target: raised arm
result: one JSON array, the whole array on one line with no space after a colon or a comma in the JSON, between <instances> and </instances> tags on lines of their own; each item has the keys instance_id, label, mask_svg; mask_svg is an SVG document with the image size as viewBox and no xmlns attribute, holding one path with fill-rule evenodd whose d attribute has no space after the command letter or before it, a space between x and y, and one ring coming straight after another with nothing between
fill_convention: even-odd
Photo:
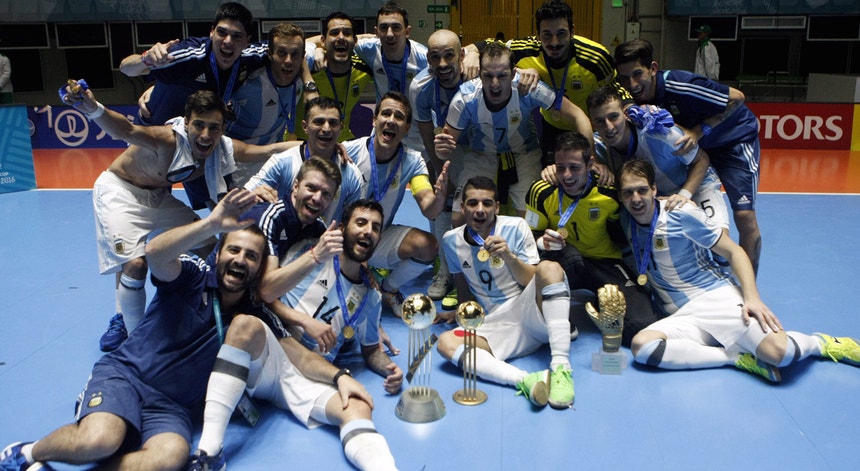
<instances>
[{"instance_id":1,"label":"raised arm","mask_svg":"<svg viewBox=\"0 0 860 471\"><path fill-rule=\"evenodd\" d=\"M127 76L132 77L147 75L152 68L164 65L169 63L173 60L173 56L168 53L169 49L176 44L179 43L179 39L174 39L166 43L157 43L147 50L140 54L132 54L123 59L120 64L120 71Z\"/></svg>"}]
</instances>

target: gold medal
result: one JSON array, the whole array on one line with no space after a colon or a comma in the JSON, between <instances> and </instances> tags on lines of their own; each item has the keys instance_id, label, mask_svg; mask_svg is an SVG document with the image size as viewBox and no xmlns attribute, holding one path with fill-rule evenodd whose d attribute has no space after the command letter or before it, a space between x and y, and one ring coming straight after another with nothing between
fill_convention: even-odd
<instances>
[{"instance_id":1,"label":"gold medal","mask_svg":"<svg viewBox=\"0 0 860 471\"><path fill-rule=\"evenodd\" d=\"M482 262L486 262L490 257L489 251L483 248L481 248L477 253L477 259Z\"/></svg>"},{"instance_id":2,"label":"gold medal","mask_svg":"<svg viewBox=\"0 0 860 471\"><path fill-rule=\"evenodd\" d=\"M501 268L504 266L504 262L502 258L498 256L492 256L490 259L490 265L491 267L496 269Z\"/></svg>"},{"instance_id":3,"label":"gold medal","mask_svg":"<svg viewBox=\"0 0 860 471\"><path fill-rule=\"evenodd\" d=\"M562 239L566 239L568 236L569 235L567 229L563 227L557 229L557 231L560 236Z\"/></svg>"},{"instance_id":4,"label":"gold medal","mask_svg":"<svg viewBox=\"0 0 860 471\"><path fill-rule=\"evenodd\" d=\"M284 136L284 141L293 141L298 140L296 133L286 132Z\"/></svg>"},{"instance_id":5,"label":"gold medal","mask_svg":"<svg viewBox=\"0 0 860 471\"><path fill-rule=\"evenodd\" d=\"M434 128L434 135L442 134L444 128L440 126L438 126Z\"/></svg>"},{"instance_id":6,"label":"gold medal","mask_svg":"<svg viewBox=\"0 0 860 471\"><path fill-rule=\"evenodd\" d=\"M354 337L355 333L353 327L349 326L345 326L342 330L343 336L347 339L351 339Z\"/></svg>"},{"instance_id":7,"label":"gold medal","mask_svg":"<svg viewBox=\"0 0 860 471\"><path fill-rule=\"evenodd\" d=\"M647 275L643 274L640 274L637 278L637 283L641 286L645 286L648 281Z\"/></svg>"}]
</instances>

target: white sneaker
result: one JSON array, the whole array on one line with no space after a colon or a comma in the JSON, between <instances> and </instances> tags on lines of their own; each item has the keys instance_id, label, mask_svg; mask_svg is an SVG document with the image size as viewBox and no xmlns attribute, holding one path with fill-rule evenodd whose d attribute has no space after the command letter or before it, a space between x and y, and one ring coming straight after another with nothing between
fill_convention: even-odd
<instances>
[{"instance_id":1,"label":"white sneaker","mask_svg":"<svg viewBox=\"0 0 860 471\"><path fill-rule=\"evenodd\" d=\"M433 300L442 300L447 294L452 284L452 276L448 273L444 273L441 271L437 272L428 288L427 295Z\"/></svg>"}]
</instances>

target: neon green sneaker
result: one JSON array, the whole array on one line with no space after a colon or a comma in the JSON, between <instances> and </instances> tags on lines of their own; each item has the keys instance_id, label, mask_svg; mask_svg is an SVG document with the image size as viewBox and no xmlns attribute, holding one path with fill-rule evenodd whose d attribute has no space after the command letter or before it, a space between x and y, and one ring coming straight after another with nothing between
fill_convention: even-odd
<instances>
[{"instance_id":1,"label":"neon green sneaker","mask_svg":"<svg viewBox=\"0 0 860 471\"><path fill-rule=\"evenodd\" d=\"M822 348L822 355L830 358L836 362L844 362L856 366L860 366L860 345L855 339L848 337L835 337L821 333L815 333L814 335L818 336L821 342Z\"/></svg>"},{"instance_id":2,"label":"neon green sneaker","mask_svg":"<svg viewBox=\"0 0 860 471\"><path fill-rule=\"evenodd\" d=\"M537 406L542 407L547 404L549 392L550 374L549 369L537 372L531 373L525 376L516 386L518 391L517 395L523 394L529 399L531 403Z\"/></svg>"},{"instance_id":3,"label":"neon green sneaker","mask_svg":"<svg viewBox=\"0 0 860 471\"><path fill-rule=\"evenodd\" d=\"M781 376L777 367L768 364L759 360L753 355L748 353L744 353L739 356L735 363L735 365L738 369L762 376L769 381L775 383L779 383L781 380Z\"/></svg>"},{"instance_id":4,"label":"neon green sneaker","mask_svg":"<svg viewBox=\"0 0 860 471\"><path fill-rule=\"evenodd\" d=\"M454 288L443 298L442 302L442 306L444 310L449 311L456 309L458 305L458 297L456 288Z\"/></svg>"},{"instance_id":5,"label":"neon green sneaker","mask_svg":"<svg viewBox=\"0 0 860 471\"><path fill-rule=\"evenodd\" d=\"M572 407L574 400L574 385L572 377L572 371L560 365L551 373L551 379L548 402L550 406L556 409L566 409Z\"/></svg>"}]
</instances>

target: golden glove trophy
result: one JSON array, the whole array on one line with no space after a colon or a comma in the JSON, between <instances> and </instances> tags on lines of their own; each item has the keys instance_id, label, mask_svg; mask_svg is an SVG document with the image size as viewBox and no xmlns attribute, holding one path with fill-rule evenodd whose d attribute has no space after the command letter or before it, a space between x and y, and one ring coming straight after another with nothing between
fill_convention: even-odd
<instances>
[{"instance_id":1,"label":"golden glove trophy","mask_svg":"<svg viewBox=\"0 0 860 471\"><path fill-rule=\"evenodd\" d=\"M464 378L464 388L456 392L453 397L454 401L462 405L479 405L487 400L487 393L477 389L476 358L475 352L477 340L476 329L481 326L484 320L484 310L476 301L467 301L457 307L456 318L458 325L464 329L464 350L462 358L462 367Z\"/></svg>"},{"instance_id":2,"label":"golden glove trophy","mask_svg":"<svg viewBox=\"0 0 860 471\"><path fill-rule=\"evenodd\" d=\"M443 417L446 412L444 404L437 391L429 386L429 380L432 355L428 355L431 351L438 337L434 334L428 335L430 326L436 318L436 311L434 303L426 294L415 293L409 296L404 301L402 307L402 319L409 328L408 358L410 362L406 376L406 380L411 384L410 388L403 392L395 409L396 416L405 421L415 423L426 423L435 421Z\"/></svg>"},{"instance_id":3,"label":"golden glove trophy","mask_svg":"<svg viewBox=\"0 0 860 471\"><path fill-rule=\"evenodd\" d=\"M589 301L585 307L589 316L602 333L603 344L601 350L592 355L592 369L603 374L611 374L620 375L623 368L626 368L626 353L620 350L624 319L626 312L626 301L623 293L613 284L608 284L598 289L598 299L601 311L597 311Z\"/></svg>"}]
</instances>

